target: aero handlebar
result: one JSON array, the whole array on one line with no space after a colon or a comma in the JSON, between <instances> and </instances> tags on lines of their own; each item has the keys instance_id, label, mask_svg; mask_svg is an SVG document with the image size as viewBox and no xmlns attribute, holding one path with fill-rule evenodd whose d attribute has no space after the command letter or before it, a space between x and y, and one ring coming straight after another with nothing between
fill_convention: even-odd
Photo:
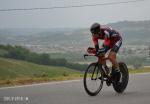
<instances>
[{"instance_id":1,"label":"aero handlebar","mask_svg":"<svg viewBox=\"0 0 150 104\"><path fill-rule=\"evenodd\" d=\"M84 58L85 60L87 56L94 56L98 58L99 58L99 56L92 54L84 54ZM109 58L108 57L104 57L103 60L108 60Z\"/></svg>"}]
</instances>

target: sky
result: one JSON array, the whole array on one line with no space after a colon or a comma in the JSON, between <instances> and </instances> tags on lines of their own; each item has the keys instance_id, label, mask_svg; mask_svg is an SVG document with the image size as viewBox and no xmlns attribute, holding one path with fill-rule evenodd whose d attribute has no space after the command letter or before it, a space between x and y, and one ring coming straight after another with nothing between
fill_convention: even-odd
<instances>
[{"instance_id":1,"label":"sky","mask_svg":"<svg viewBox=\"0 0 150 104\"><path fill-rule=\"evenodd\" d=\"M85 28L90 27L92 23L97 22L101 23L102 24L112 23L120 21L126 21L124 20L131 21L135 21L150 20L150 12L149 14L150 8L150 0L145 0L143 1L131 3L111 5L103 5L87 7L75 8L71 8L51 9L43 10L23 11L0 11L0 28L77 28L81 27ZM16 9L21 8L19 9L26 8L40 8L53 7L81 5L101 4L106 3L116 2L129 1L134 1L132 0L0 0L0 9Z\"/></svg>"}]
</instances>

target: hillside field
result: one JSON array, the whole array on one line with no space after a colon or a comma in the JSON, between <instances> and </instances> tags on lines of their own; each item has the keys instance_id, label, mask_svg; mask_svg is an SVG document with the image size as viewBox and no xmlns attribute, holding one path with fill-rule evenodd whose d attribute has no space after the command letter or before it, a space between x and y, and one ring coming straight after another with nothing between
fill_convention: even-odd
<instances>
[{"instance_id":1,"label":"hillside field","mask_svg":"<svg viewBox=\"0 0 150 104\"><path fill-rule=\"evenodd\" d=\"M81 72L76 71L68 68L62 67L58 67L42 65L35 64L23 61L20 61L12 59L0 58L0 85L5 84L23 84L35 82L52 81L58 80L62 80L73 79L81 76Z\"/></svg>"}]
</instances>

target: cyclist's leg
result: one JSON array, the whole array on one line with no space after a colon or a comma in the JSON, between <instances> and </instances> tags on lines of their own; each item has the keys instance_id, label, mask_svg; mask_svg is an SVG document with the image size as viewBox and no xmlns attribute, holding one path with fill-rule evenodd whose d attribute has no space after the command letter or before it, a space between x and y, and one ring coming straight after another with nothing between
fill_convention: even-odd
<instances>
[{"instance_id":1,"label":"cyclist's leg","mask_svg":"<svg viewBox=\"0 0 150 104\"><path fill-rule=\"evenodd\" d=\"M108 56L109 59L112 64L112 67L114 70L118 70L119 66L118 62L117 61L116 55L117 53L111 50Z\"/></svg>"},{"instance_id":2,"label":"cyclist's leg","mask_svg":"<svg viewBox=\"0 0 150 104\"><path fill-rule=\"evenodd\" d=\"M109 49L110 51L110 41L111 40L108 39L104 40L104 42L102 46L103 49L104 47L105 53L104 51L105 55L108 51ZM100 61L104 64L101 64L106 67L107 67L106 62L106 60ZM104 58L104 57L103 56L103 58Z\"/></svg>"},{"instance_id":3,"label":"cyclist's leg","mask_svg":"<svg viewBox=\"0 0 150 104\"><path fill-rule=\"evenodd\" d=\"M113 80L116 80L118 82L120 78L120 72L119 65L117 61L116 55L120 48L122 44L122 40L118 40L120 41L117 41L113 47L112 47L110 52L108 56L108 57L112 64L112 76Z\"/></svg>"},{"instance_id":4,"label":"cyclist's leg","mask_svg":"<svg viewBox=\"0 0 150 104\"><path fill-rule=\"evenodd\" d=\"M119 65L117 61L116 55L118 52L122 44L122 39L121 39L115 43L111 49L110 53L109 53L108 57L112 64L113 69L117 69L115 70L119 69Z\"/></svg>"},{"instance_id":5,"label":"cyclist's leg","mask_svg":"<svg viewBox=\"0 0 150 104\"><path fill-rule=\"evenodd\" d=\"M105 58L105 54L109 51L107 50L111 50L109 49L111 48L103 43L102 48L104 48L105 52L104 50L104 55L100 56L101 61L100 61L103 66L108 69L107 65L106 64L106 60L102 60Z\"/></svg>"}]
</instances>

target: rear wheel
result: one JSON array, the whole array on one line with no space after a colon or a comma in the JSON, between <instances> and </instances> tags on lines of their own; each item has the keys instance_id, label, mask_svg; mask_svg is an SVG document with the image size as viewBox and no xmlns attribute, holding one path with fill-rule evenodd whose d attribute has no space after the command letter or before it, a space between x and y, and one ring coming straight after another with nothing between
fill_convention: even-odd
<instances>
[{"instance_id":1,"label":"rear wheel","mask_svg":"<svg viewBox=\"0 0 150 104\"><path fill-rule=\"evenodd\" d=\"M101 91L103 84L104 79L103 75L104 75L102 70L101 69L100 65L97 63L92 63L92 65L91 63L85 71L84 77L83 82L84 80L84 86L85 90L87 93L88 94L91 96L95 96Z\"/></svg>"},{"instance_id":2,"label":"rear wheel","mask_svg":"<svg viewBox=\"0 0 150 104\"><path fill-rule=\"evenodd\" d=\"M129 77L128 69L126 64L122 62L119 63L120 73L120 80L118 82L114 82L112 83L113 85L114 90L118 93L123 93L126 88L128 83Z\"/></svg>"}]
</instances>

